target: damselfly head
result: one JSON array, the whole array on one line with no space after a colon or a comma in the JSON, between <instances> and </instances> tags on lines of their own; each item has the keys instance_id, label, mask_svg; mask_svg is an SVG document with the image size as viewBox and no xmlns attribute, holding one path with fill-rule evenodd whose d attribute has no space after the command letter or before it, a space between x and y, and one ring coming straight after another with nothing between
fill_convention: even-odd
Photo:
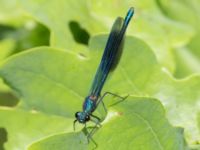
<instances>
[{"instance_id":1,"label":"damselfly head","mask_svg":"<svg viewBox=\"0 0 200 150\"><path fill-rule=\"evenodd\" d=\"M90 118L90 117L87 113L83 112L77 112L75 113L76 121L77 119L79 123L83 123L84 124L91 119Z\"/></svg>"}]
</instances>

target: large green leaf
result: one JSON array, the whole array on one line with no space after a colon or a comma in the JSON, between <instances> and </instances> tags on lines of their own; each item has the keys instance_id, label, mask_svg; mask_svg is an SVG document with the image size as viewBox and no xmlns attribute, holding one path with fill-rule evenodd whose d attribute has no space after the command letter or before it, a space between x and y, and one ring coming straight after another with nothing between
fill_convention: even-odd
<instances>
[{"instance_id":1,"label":"large green leaf","mask_svg":"<svg viewBox=\"0 0 200 150\"><path fill-rule=\"evenodd\" d=\"M165 117L164 110L160 103L157 100L148 98L136 98L130 97L122 103L116 106L111 110L103 124L103 126L94 134L93 139L97 145L96 149L102 150L106 149L113 150L119 150L124 149L129 150L141 150L139 149L148 150L183 150L188 148L185 145L181 129L175 128L171 126ZM82 134L78 133L76 135L62 134L54 136L48 138L35 143L31 146L30 146L29 150L51 150L58 149L62 150L66 149L70 150L79 149L80 145L82 145L81 149L85 149L85 141L86 137L80 135ZM95 148L95 145L92 140L89 142L90 149Z\"/></svg>"},{"instance_id":2,"label":"large green leaf","mask_svg":"<svg viewBox=\"0 0 200 150\"><path fill-rule=\"evenodd\" d=\"M139 40L131 40L127 38L123 56L122 55L122 60L112 79L105 86L105 90L110 89L111 92L125 93L129 93L135 95L139 95L152 96L157 98L162 101L165 106L167 110L167 115L170 120L174 125L183 126L186 132L186 136L190 142L195 141L200 139L198 131L197 122L197 114L199 110L198 105L200 94L200 76L197 75L183 80L176 80L168 74L168 72L158 64L155 57L149 48L149 47ZM91 43L93 49L100 41L101 41L98 37ZM100 49L104 48L99 45L96 47Z\"/></svg>"},{"instance_id":3,"label":"large green leaf","mask_svg":"<svg viewBox=\"0 0 200 150\"><path fill-rule=\"evenodd\" d=\"M182 137L182 133L181 129L176 128L172 128L172 127L166 119L165 117L164 110L159 102L154 99L148 98L133 98L135 99L130 98L131 101L125 101L120 106L114 107L116 112L114 112L113 116L107 120L101 131L93 136L96 141L101 141L98 143L100 149L132 149L136 150L143 149L150 149L148 150L161 149L170 150L187 149L184 145L184 140L180 137ZM119 143L114 145L109 143Z\"/></svg>"},{"instance_id":4,"label":"large green leaf","mask_svg":"<svg viewBox=\"0 0 200 150\"><path fill-rule=\"evenodd\" d=\"M17 93L24 102L24 107L29 110L35 110L44 112L50 114L66 116L72 117L76 111L80 109L81 104L88 91L94 74L99 62L102 51L97 51L103 49L106 40L106 36L97 36L91 40L90 47L90 53L86 52L80 52L62 51L46 47L40 47L12 57L5 62L1 67L0 74L4 79ZM122 95L127 95L127 94L143 96L152 96L161 100L167 110L167 115L169 119L174 125L178 125L184 127L186 132L186 136L189 142L192 142L199 139L197 123L196 117L199 110L197 105L200 95L200 76L195 76L182 80L176 80L169 76L160 66L150 48L145 43L138 39L131 37L127 37L121 61L118 67L114 73L111 80L108 81L105 86L104 91L108 91ZM110 102L107 97L104 102Z\"/></svg>"},{"instance_id":5,"label":"large green leaf","mask_svg":"<svg viewBox=\"0 0 200 150\"><path fill-rule=\"evenodd\" d=\"M8 66L2 70L2 75L7 76L5 80L13 88L26 104L27 109L33 109L49 113L57 114L58 115L71 116L73 111L77 110L78 106L75 106L75 103L80 102L86 94L86 90L88 90L90 81L92 76L91 67L94 68L93 65L90 66L88 61L83 57L77 53L67 52L61 51L46 47L42 47L26 52L27 53L17 55L10 59L11 64L7 64ZM84 76L84 81L81 77L81 73L83 75L86 70L90 76ZM14 70L15 74L9 74Z\"/></svg>"}]
</instances>

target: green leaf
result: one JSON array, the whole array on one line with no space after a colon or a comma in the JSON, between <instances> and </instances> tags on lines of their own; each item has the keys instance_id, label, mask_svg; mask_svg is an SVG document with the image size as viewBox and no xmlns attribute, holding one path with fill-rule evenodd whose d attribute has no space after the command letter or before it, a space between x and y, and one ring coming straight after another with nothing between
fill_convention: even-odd
<instances>
[{"instance_id":1,"label":"green leaf","mask_svg":"<svg viewBox=\"0 0 200 150\"><path fill-rule=\"evenodd\" d=\"M62 51L51 48L45 47L36 48L24 53L19 54L10 58L1 66L0 73L4 79L17 93L24 102L26 109L31 110L32 109L50 114L72 117L77 110L80 110L82 102L87 95L92 80L96 69L100 60L100 56L103 51L107 36L97 36L91 40L90 46L91 48L90 53L86 52L80 52ZM150 48L143 42L137 38L127 37L122 57L118 67L114 72L111 80L108 80L102 92L109 91L121 95L125 95L129 94L134 95L155 97L162 101L167 111L168 119L175 125L181 126L185 128L187 140L191 142L199 139L196 116L198 111L198 105L197 105L200 95L200 76L195 76L182 80L176 80L169 76L164 69L161 68ZM105 102L109 101L107 96Z\"/></svg>"},{"instance_id":2,"label":"green leaf","mask_svg":"<svg viewBox=\"0 0 200 150\"><path fill-rule=\"evenodd\" d=\"M170 76L166 69L161 67L157 62L155 57L151 50L146 44L139 40L131 37L126 39L126 42L123 55L118 67L115 72L112 79L107 82L104 89L108 91L108 90L114 93L126 94L127 93L134 95L147 96L155 97L162 101L167 111L167 115L171 123L177 126L181 126L185 128L186 137L189 143L191 143L194 141L198 141L200 138L198 131L197 121L196 117L199 110L198 107L198 103L200 95L200 75L193 76L182 80L177 80ZM100 37L96 37L91 43L93 49L98 41L101 41ZM101 48L99 43L98 49L103 49Z\"/></svg>"},{"instance_id":3,"label":"green leaf","mask_svg":"<svg viewBox=\"0 0 200 150\"><path fill-rule=\"evenodd\" d=\"M148 98L128 98L131 100L124 101L121 105L114 107L116 112L114 112L113 117L111 117L107 124L104 125L102 129L98 133L94 135L94 139L99 142L98 144L100 149L133 149L137 150L142 149L154 150L156 149L161 150L165 149L166 150L172 150L185 149L184 143L183 134L181 130L177 128L173 128L169 123L165 117L164 110L160 103L154 99ZM114 142L116 144L110 144Z\"/></svg>"},{"instance_id":4,"label":"green leaf","mask_svg":"<svg viewBox=\"0 0 200 150\"><path fill-rule=\"evenodd\" d=\"M91 71L90 67L89 62L85 60L77 53L72 53L56 50L52 48L45 47L41 47L36 49L17 55L13 57L8 60L9 62L2 71L2 75L8 76L4 78L17 93L20 97L26 104L27 109L31 110L32 109L42 111L48 113L59 115L68 116L72 116L72 112L75 112L79 107L74 104L81 102L86 93L89 87L88 83L90 83L90 78L93 74L88 72ZM80 79L80 74L84 74L87 69L89 76ZM14 71L16 74L10 73ZM87 88L83 88L87 86ZM73 79L76 78L76 80Z\"/></svg>"},{"instance_id":5,"label":"green leaf","mask_svg":"<svg viewBox=\"0 0 200 150\"><path fill-rule=\"evenodd\" d=\"M114 106L102 124L104 125L94 134L93 139L97 145L96 149L101 150L107 149L112 150L118 150L124 149L129 150L137 150L141 149L150 150L182 150L187 149L184 142L183 135L183 130L176 128L172 127L169 123L165 117L164 110L161 104L157 100L149 98L137 98L130 97L118 105ZM66 149L70 150L79 149L79 145L83 145L81 149L85 149L84 141L86 137L79 133L77 133L76 136L72 134L63 134L50 137L35 143L30 146L28 150L49 150L58 149L62 150ZM91 150L96 147L91 139L89 145ZM80 143L76 142L80 140Z\"/></svg>"},{"instance_id":6,"label":"green leaf","mask_svg":"<svg viewBox=\"0 0 200 150\"><path fill-rule=\"evenodd\" d=\"M39 139L43 138L56 134L60 133L69 132L73 130L72 124L72 120L71 119L55 116L46 115L36 112L37 111L27 112L20 110L12 109L4 107L0 107L0 128L6 129L5 130L7 134L6 136L8 139L4 146L6 150L12 150L16 149L25 150L28 145L33 142Z\"/></svg>"}]
</instances>

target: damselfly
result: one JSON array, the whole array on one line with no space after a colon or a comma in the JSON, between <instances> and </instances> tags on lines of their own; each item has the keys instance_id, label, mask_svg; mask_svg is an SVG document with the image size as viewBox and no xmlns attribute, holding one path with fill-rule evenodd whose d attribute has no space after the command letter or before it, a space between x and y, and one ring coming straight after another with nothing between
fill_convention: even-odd
<instances>
[{"instance_id":1,"label":"damselfly","mask_svg":"<svg viewBox=\"0 0 200 150\"><path fill-rule=\"evenodd\" d=\"M122 46L123 46L124 35L128 25L134 13L134 11L133 7L131 7L128 12L125 18L126 19L124 19L120 17L117 18L114 23L108 39L107 42L101 61L98 68L90 90L89 94L85 99L84 103L83 104L83 110L80 112L76 112L75 117L77 118L74 122L74 127L75 129L75 124L78 120L79 123L86 124L89 120L94 121L96 125L100 125L100 118L92 114L95 110L101 101L105 109L105 107L102 100L108 94L110 94L118 97L122 99L126 98L109 92L104 93L103 96L100 96L101 91L103 87L109 72L115 68L121 55Z\"/></svg>"}]
</instances>

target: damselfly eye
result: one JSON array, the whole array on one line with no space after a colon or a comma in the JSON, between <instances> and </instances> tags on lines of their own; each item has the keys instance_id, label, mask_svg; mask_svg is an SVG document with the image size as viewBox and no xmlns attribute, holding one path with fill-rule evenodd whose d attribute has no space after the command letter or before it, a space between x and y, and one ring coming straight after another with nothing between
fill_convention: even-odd
<instances>
[{"instance_id":1,"label":"damselfly eye","mask_svg":"<svg viewBox=\"0 0 200 150\"><path fill-rule=\"evenodd\" d=\"M87 115L85 119L87 121L89 121L90 120L90 116Z\"/></svg>"},{"instance_id":2,"label":"damselfly eye","mask_svg":"<svg viewBox=\"0 0 200 150\"><path fill-rule=\"evenodd\" d=\"M77 115L81 112L77 112L76 111L75 116L77 119L79 115Z\"/></svg>"}]
</instances>

